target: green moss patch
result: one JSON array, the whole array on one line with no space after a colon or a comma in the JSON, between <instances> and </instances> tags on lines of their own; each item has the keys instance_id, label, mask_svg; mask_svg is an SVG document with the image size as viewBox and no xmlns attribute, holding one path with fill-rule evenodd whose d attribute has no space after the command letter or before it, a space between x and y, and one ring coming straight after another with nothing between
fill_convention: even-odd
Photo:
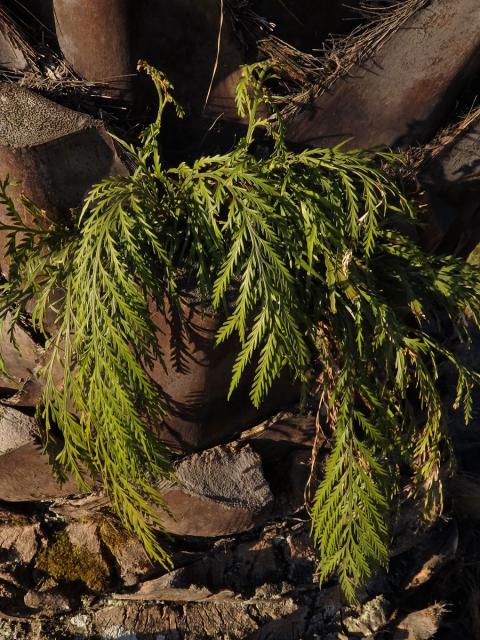
<instances>
[{"instance_id":1,"label":"green moss patch","mask_svg":"<svg viewBox=\"0 0 480 640\"><path fill-rule=\"evenodd\" d=\"M106 520L101 523L99 531L102 540L114 556L116 556L120 550L127 546L132 539L132 535L128 533L125 529L116 527Z\"/></svg>"},{"instance_id":2,"label":"green moss patch","mask_svg":"<svg viewBox=\"0 0 480 640\"><path fill-rule=\"evenodd\" d=\"M110 581L110 569L104 560L98 555L73 545L66 531L64 531L58 535L53 543L39 554L37 565L39 569L47 573L59 582L81 582L92 591L101 592L107 589Z\"/></svg>"}]
</instances>

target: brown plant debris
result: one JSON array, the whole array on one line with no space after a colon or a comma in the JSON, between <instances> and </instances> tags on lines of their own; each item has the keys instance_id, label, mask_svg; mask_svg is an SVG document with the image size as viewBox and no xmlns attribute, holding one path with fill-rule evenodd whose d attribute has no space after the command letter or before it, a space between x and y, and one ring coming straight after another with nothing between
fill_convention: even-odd
<instances>
[{"instance_id":1,"label":"brown plant debris","mask_svg":"<svg viewBox=\"0 0 480 640\"><path fill-rule=\"evenodd\" d=\"M364 0L357 10L363 21L349 35L338 37L333 34L313 53L302 52L273 35L273 26L252 13L245 2L235 2L233 12L239 14L240 9L243 22L251 31L255 30L253 24L257 25L258 48L260 53L280 77L280 95L277 99L285 118L292 117L301 107L325 92L340 78L346 75L354 66L363 64L377 53L393 34L399 30L413 15L427 6L432 0Z\"/></svg>"},{"instance_id":2,"label":"brown plant debris","mask_svg":"<svg viewBox=\"0 0 480 640\"><path fill-rule=\"evenodd\" d=\"M10 42L14 48L19 50L27 62L25 70L13 70L0 66L0 82L15 82L26 88L39 93L55 101L65 103L72 108L76 108L117 125L117 118L113 115L112 110L121 111L122 116L126 110L125 105L112 97L108 90L108 86L102 83L85 81L62 56L50 47L47 41L40 41L27 31L27 26L15 15L13 10L6 10L0 7L0 34ZM108 106L108 114L102 110Z\"/></svg>"},{"instance_id":3,"label":"brown plant debris","mask_svg":"<svg viewBox=\"0 0 480 640\"><path fill-rule=\"evenodd\" d=\"M7 41L11 43L12 47L20 51L29 67L32 71L38 73L40 69L38 62L39 60L39 53L29 42L24 29L11 14L7 12L4 8L0 7L0 33ZM8 75L12 73L5 69L0 66L0 75Z\"/></svg>"},{"instance_id":4,"label":"brown plant debris","mask_svg":"<svg viewBox=\"0 0 480 640\"><path fill-rule=\"evenodd\" d=\"M430 143L422 146L412 147L406 151L408 173L414 176L432 160L437 157L449 147L454 144L458 137L466 131L475 123L480 119L480 106L473 105L468 111L460 114L451 122L447 126L440 130Z\"/></svg>"}]
</instances>

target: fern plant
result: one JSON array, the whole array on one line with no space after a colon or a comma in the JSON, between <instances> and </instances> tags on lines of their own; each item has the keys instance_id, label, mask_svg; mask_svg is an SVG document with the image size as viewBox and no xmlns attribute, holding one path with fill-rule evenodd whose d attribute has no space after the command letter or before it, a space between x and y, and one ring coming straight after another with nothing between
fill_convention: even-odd
<instances>
[{"instance_id":1,"label":"fern plant","mask_svg":"<svg viewBox=\"0 0 480 640\"><path fill-rule=\"evenodd\" d=\"M170 104L182 115L172 96L170 84L162 74L143 63L155 83L159 99L158 118L133 146L119 140L136 167L130 176L108 178L92 189L81 209L65 224L52 223L33 203L25 201L34 223L24 225L8 193L8 179L1 184L0 193L11 222L0 227L8 236L9 280L2 287L0 315L11 328L27 308L33 308L32 323L46 337L48 360L44 371L45 387L38 411L45 428L45 442L55 427L62 431L64 445L55 462L59 474L74 473L83 486L85 470L101 477L113 505L125 525L139 535L151 555L168 565L168 558L159 541L161 497L155 482L171 474L168 452L153 435L166 412L161 393L148 374L154 360L162 359L150 313L152 305L177 304L185 274L189 273L205 301L226 317L216 337L219 343L235 335L240 346L232 373L231 394L247 368L255 368L250 400L258 407L284 368L307 386L314 370L320 395L319 415L324 415L332 450L311 509L313 538L319 550L321 583L337 571L344 592L350 600L378 565L387 564L393 502L399 491L399 465L410 465L413 484L428 516L442 508L440 466L448 440L444 427L445 411L438 387L438 364L448 360L458 373L457 406L463 407L467 421L471 414L471 389L480 376L464 366L442 341L435 321L450 323L462 339L469 339L462 313L467 306L476 325L480 318L480 280L477 269L453 257L426 256L411 239L417 221L415 208L384 167L402 162L398 155L379 151L346 151L341 147L294 152L288 148L280 119L260 116L260 105L270 100L263 88L270 75L264 64L245 68L237 90L237 108L248 123L246 134L230 152L170 167L163 163L158 140L165 108ZM52 305L57 315L56 330L50 336L43 325L46 312ZM261 153L255 142L264 141ZM55 371L63 371L60 383Z\"/></svg>"}]
</instances>

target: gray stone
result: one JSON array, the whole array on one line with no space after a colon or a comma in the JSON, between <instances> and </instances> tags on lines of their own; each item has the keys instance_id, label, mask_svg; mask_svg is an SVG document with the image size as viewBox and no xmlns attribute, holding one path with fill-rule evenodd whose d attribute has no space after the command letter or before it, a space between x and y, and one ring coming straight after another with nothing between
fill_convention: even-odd
<instances>
[{"instance_id":1,"label":"gray stone","mask_svg":"<svg viewBox=\"0 0 480 640\"><path fill-rule=\"evenodd\" d=\"M71 611L70 603L67 597L63 595L60 591L56 589L44 592L40 592L32 590L28 591L24 598L25 605L30 608L39 610L43 616L57 615Z\"/></svg>"},{"instance_id":2,"label":"gray stone","mask_svg":"<svg viewBox=\"0 0 480 640\"><path fill-rule=\"evenodd\" d=\"M72 479L61 485L55 480L47 455L43 453L42 448L38 441L36 424L34 418L29 417L13 408L0 406L0 499L9 502L39 500L69 495L79 491L76 484Z\"/></svg>"},{"instance_id":3,"label":"gray stone","mask_svg":"<svg viewBox=\"0 0 480 640\"><path fill-rule=\"evenodd\" d=\"M16 449L33 441L37 435L37 431L36 424L34 419L10 407L0 405L0 457L11 451Z\"/></svg>"},{"instance_id":4,"label":"gray stone","mask_svg":"<svg viewBox=\"0 0 480 640\"><path fill-rule=\"evenodd\" d=\"M175 468L178 484L163 482L160 486L164 500L172 515L162 512L163 524L168 532L182 535L214 537L236 533L250 529L265 521L269 514L273 503L273 496L263 475L260 457L247 445L241 447L233 445L224 445L195 454L181 461Z\"/></svg>"},{"instance_id":5,"label":"gray stone","mask_svg":"<svg viewBox=\"0 0 480 640\"><path fill-rule=\"evenodd\" d=\"M362 607L360 619L366 626L371 633L375 633L381 629L387 624L392 608L390 603L382 594L365 603Z\"/></svg>"},{"instance_id":6,"label":"gray stone","mask_svg":"<svg viewBox=\"0 0 480 640\"><path fill-rule=\"evenodd\" d=\"M231 447L217 447L206 452L192 455L178 464L175 471L177 480L183 490L194 495L200 495L215 502L224 502L234 507L243 508L256 512L264 509L271 499L270 490L263 477L260 458L247 446L241 448Z\"/></svg>"},{"instance_id":7,"label":"gray stone","mask_svg":"<svg viewBox=\"0 0 480 640\"><path fill-rule=\"evenodd\" d=\"M445 608L443 604L436 604L425 609L411 613L404 618L397 627L393 636L393 640L430 640L434 638L438 631Z\"/></svg>"},{"instance_id":8,"label":"gray stone","mask_svg":"<svg viewBox=\"0 0 480 640\"><path fill-rule=\"evenodd\" d=\"M477 0L434 0L413 16L403 27L390 37L372 60L351 70L347 76L338 80L330 90L317 98L312 105L308 105L294 118L289 127L288 137L291 142L311 146L330 146L351 138L347 146L351 148L365 148L381 145L411 144L425 141L435 132L453 103L465 79L477 72L480 67L480 7Z\"/></svg>"},{"instance_id":9,"label":"gray stone","mask_svg":"<svg viewBox=\"0 0 480 640\"><path fill-rule=\"evenodd\" d=\"M354 637L368 637L372 634L368 626L356 616L351 616L344 618L343 623L346 630Z\"/></svg>"},{"instance_id":10,"label":"gray stone","mask_svg":"<svg viewBox=\"0 0 480 640\"><path fill-rule=\"evenodd\" d=\"M0 525L0 549L11 552L17 561L28 565L34 558L39 548L41 537L40 527L38 523L32 524L26 521L15 522L13 521Z\"/></svg>"}]
</instances>

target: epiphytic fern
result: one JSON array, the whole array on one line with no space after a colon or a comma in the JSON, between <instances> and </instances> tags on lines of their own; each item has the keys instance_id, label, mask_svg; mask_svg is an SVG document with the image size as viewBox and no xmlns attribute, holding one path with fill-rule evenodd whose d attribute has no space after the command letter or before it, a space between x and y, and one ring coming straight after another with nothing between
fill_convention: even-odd
<instances>
[{"instance_id":1,"label":"epiphytic fern","mask_svg":"<svg viewBox=\"0 0 480 640\"><path fill-rule=\"evenodd\" d=\"M157 121L143 133L138 147L123 143L136 168L130 177L112 177L95 186L71 224L53 225L30 203L34 225L23 225L3 185L1 192L10 214L8 253L11 264L10 280L4 285L0 314L15 320L33 298L33 324L42 331L45 310L53 304L58 314L57 329L49 339L45 389L40 412L48 429L57 424L64 436L64 447L57 459L58 467L82 480L84 465L101 476L122 520L140 535L151 554L167 562L153 532L161 525L152 504L162 502L154 487L155 480L169 473L168 462L151 429L165 414L160 393L147 374L153 359L162 359L149 310L152 303L162 308L166 294L174 301L187 272L207 303L225 314L217 342L236 334L240 347L232 373L231 392L249 366L255 369L250 399L258 406L284 368L307 385L307 371L316 371L334 445L312 508L312 532L320 553L319 573L322 580L337 570L344 591L351 598L377 565L387 563L392 499L398 490L398 465L409 462L413 479L429 513L441 506L440 463L445 440L443 403L438 389L438 363L446 359L458 370L458 405L463 405L467 419L471 408L471 388L479 376L463 366L437 335L435 319L450 323L466 338L461 314L467 305L477 326L480 318L480 278L476 269L455 258L426 256L410 238L416 221L416 210L381 166L401 162L397 155L385 152L346 151L341 147L292 152L285 143L283 124L258 115L268 71L260 64L245 69L237 91L237 108L248 120L247 132L231 152L172 167L163 164L157 139L165 106L173 100L165 77L148 67L159 93L160 107ZM266 151L256 152L257 137L267 135ZM54 378L55 363L64 371L61 385Z\"/></svg>"}]
</instances>

